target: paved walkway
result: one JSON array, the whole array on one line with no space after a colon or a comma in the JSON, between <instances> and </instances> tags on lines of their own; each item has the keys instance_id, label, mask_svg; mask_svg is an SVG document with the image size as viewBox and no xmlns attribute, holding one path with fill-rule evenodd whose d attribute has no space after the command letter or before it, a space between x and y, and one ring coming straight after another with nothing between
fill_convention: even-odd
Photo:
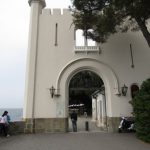
<instances>
[{"instance_id":1,"label":"paved walkway","mask_svg":"<svg viewBox=\"0 0 150 150\"><path fill-rule=\"evenodd\" d=\"M95 122L92 122L90 117L87 118L83 117L78 117L77 125L78 131L78 132L82 132L85 131L85 122L88 121L89 125L89 131L95 131L93 132L97 131L101 131L101 129L97 127ZM71 119L69 119L69 131L72 132L72 126Z\"/></svg>"},{"instance_id":2,"label":"paved walkway","mask_svg":"<svg viewBox=\"0 0 150 150\"><path fill-rule=\"evenodd\" d=\"M0 150L150 150L150 144L145 143L137 139L133 133L123 133L121 134L117 133L97 132L79 132L75 133L63 133L39 134L32 134L20 135L12 136L8 138L0 138Z\"/></svg>"},{"instance_id":3,"label":"paved walkway","mask_svg":"<svg viewBox=\"0 0 150 150\"><path fill-rule=\"evenodd\" d=\"M37 134L30 134L18 135L12 136L8 138L0 137L0 150L150 150L150 144L145 143L141 141L136 138L134 133L111 133L105 132L100 131L100 129L96 127L94 123L90 121L92 119L88 118L78 118L78 132L71 132L72 130L72 125L70 121L69 124L69 133L57 133ZM85 121L89 121L89 132L85 132Z\"/></svg>"}]
</instances>

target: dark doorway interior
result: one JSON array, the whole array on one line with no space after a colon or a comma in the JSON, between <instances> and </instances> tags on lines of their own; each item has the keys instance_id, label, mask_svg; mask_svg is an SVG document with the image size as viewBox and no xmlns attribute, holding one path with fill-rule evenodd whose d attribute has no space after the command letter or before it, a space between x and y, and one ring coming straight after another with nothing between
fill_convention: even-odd
<instances>
[{"instance_id":1,"label":"dark doorway interior","mask_svg":"<svg viewBox=\"0 0 150 150\"><path fill-rule=\"evenodd\" d=\"M91 95L96 91L100 89L104 84L101 78L95 73L91 71L85 70L86 71L82 71L74 75L70 82L69 87L69 113L73 112L71 111L75 109L78 114L78 116L83 116L85 111L89 117L92 115L92 99Z\"/></svg>"}]
</instances>

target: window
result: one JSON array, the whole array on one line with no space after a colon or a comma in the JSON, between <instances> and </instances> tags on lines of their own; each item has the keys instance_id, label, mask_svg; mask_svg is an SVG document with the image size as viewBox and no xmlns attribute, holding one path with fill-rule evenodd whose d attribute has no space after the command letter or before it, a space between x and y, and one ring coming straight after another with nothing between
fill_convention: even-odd
<instances>
[{"instance_id":1,"label":"window","mask_svg":"<svg viewBox=\"0 0 150 150\"><path fill-rule=\"evenodd\" d=\"M131 87L131 94L132 100L134 98L139 91L139 86L136 84L132 84Z\"/></svg>"},{"instance_id":2,"label":"window","mask_svg":"<svg viewBox=\"0 0 150 150\"><path fill-rule=\"evenodd\" d=\"M76 46L96 46L96 45L95 41L94 41L90 39L86 39L84 35L83 34L83 30L79 29L78 28L75 32L75 36L76 44L75 42Z\"/></svg>"},{"instance_id":3,"label":"window","mask_svg":"<svg viewBox=\"0 0 150 150\"><path fill-rule=\"evenodd\" d=\"M76 39L75 37L76 41L76 46L84 46L84 41L83 30L79 29L78 30L77 29L75 33Z\"/></svg>"}]
</instances>

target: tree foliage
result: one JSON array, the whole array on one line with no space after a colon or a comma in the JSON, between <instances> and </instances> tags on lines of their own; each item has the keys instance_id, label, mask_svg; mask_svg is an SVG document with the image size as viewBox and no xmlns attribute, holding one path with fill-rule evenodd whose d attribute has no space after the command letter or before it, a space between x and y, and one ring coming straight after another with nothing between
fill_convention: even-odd
<instances>
[{"instance_id":1,"label":"tree foliage","mask_svg":"<svg viewBox=\"0 0 150 150\"><path fill-rule=\"evenodd\" d=\"M150 79L149 79L145 81L144 81L139 92L135 98L134 98L132 102L133 108L133 112L135 117L135 121L136 133L139 138L147 142L150 142Z\"/></svg>"},{"instance_id":2,"label":"tree foliage","mask_svg":"<svg viewBox=\"0 0 150 150\"><path fill-rule=\"evenodd\" d=\"M150 46L150 34L147 27L147 22L150 17L150 1L148 0L72 0L72 8L74 20L73 20L76 27L81 29L84 30L84 34L89 38L91 38L96 41L99 42L106 42L106 41L110 35L119 31L123 31L124 32L129 30L130 29L133 31L141 30L149 46ZM92 31L90 30L88 29L92 29Z\"/></svg>"},{"instance_id":3,"label":"tree foliage","mask_svg":"<svg viewBox=\"0 0 150 150\"><path fill-rule=\"evenodd\" d=\"M90 71L82 71L80 72L73 76L73 77L70 82L70 86L68 87L73 88L97 88L101 89L100 88L103 84L103 82L101 78L96 74Z\"/></svg>"}]
</instances>

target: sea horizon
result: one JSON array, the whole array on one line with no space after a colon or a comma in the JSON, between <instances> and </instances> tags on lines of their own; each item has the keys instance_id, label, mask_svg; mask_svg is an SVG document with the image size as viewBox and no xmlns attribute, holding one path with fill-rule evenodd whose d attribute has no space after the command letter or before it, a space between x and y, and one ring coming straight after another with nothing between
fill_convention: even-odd
<instances>
[{"instance_id":1,"label":"sea horizon","mask_svg":"<svg viewBox=\"0 0 150 150\"><path fill-rule=\"evenodd\" d=\"M23 107L0 107L0 109L23 109Z\"/></svg>"},{"instance_id":2,"label":"sea horizon","mask_svg":"<svg viewBox=\"0 0 150 150\"><path fill-rule=\"evenodd\" d=\"M4 111L8 111L8 115L10 116L12 122L13 121L21 121L23 117L23 108L0 108L0 115L1 117Z\"/></svg>"}]
</instances>

